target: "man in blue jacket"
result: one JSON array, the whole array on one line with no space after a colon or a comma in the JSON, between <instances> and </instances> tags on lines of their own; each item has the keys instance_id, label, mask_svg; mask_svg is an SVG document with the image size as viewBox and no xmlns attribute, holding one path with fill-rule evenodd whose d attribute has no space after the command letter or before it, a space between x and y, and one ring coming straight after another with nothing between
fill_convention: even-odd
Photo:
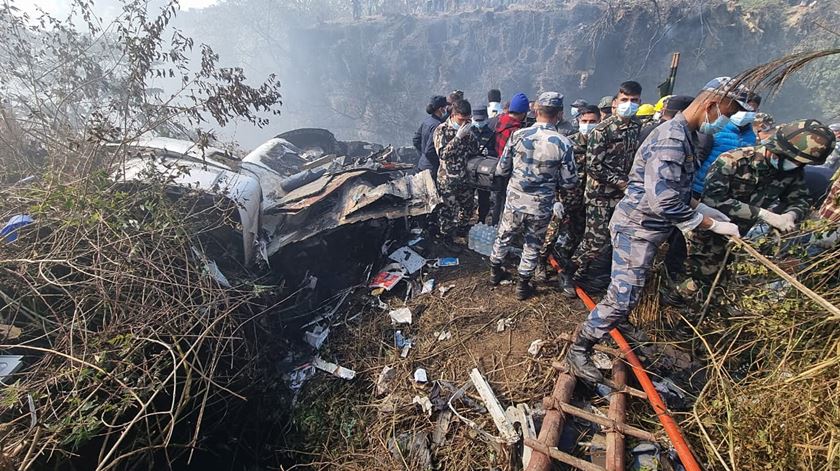
<instances>
[{"instance_id":1,"label":"man in blue jacket","mask_svg":"<svg viewBox=\"0 0 840 471\"><path fill-rule=\"evenodd\" d=\"M433 143L433 137L435 129L446 119L446 109L448 105L445 97L441 96L433 96L426 108L426 112L430 115L423 122L415 134L413 140L413 146L421 154L417 166L418 171L430 170L433 179L437 180L439 164L439 159Z\"/></svg>"},{"instance_id":2,"label":"man in blue jacket","mask_svg":"<svg viewBox=\"0 0 840 471\"><path fill-rule=\"evenodd\" d=\"M706 176L710 168L721 154L737 148L755 146L756 138L752 124L761 102L761 96L751 93L748 103L755 111L740 111L731 116L730 121L725 128L714 135L712 148L709 154L702 163L695 176L692 188L694 198L699 199L702 195Z\"/></svg>"}]
</instances>

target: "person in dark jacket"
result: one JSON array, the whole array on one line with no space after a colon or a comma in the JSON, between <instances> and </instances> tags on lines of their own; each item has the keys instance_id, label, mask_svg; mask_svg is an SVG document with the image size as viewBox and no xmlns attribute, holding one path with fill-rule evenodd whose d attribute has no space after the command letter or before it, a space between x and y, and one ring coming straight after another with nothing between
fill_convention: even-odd
<instances>
[{"instance_id":1,"label":"person in dark jacket","mask_svg":"<svg viewBox=\"0 0 840 471\"><path fill-rule=\"evenodd\" d=\"M702 195L705 183L706 174L719 156L724 153L737 148L755 146L756 138L752 124L761 101L759 95L752 95L748 103L756 111L741 111L733 115L725 128L714 135L711 150L706 158L700 161L701 165L696 174L692 189L696 198Z\"/></svg>"},{"instance_id":2,"label":"person in dark jacket","mask_svg":"<svg viewBox=\"0 0 840 471\"><path fill-rule=\"evenodd\" d=\"M437 179L439 164L439 159L433 143L433 135L436 128L445 120L446 116L447 101L445 97L441 96L433 96L426 108L426 112L430 115L423 122L413 138L413 146L421 154L417 166L418 171L430 170L433 179Z\"/></svg>"},{"instance_id":3,"label":"person in dark jacket","mask_svg":"<svg viewBox=\"0 0 840 471\"><path fill-rule=\"evenodd\" d=\"M499 158L496 149L496 131L488 126L488 111L484 108L473 109L472 120L472 132L478 141L480 153L484 157L488 157ZM497 225L500 214L500 210L504 202L504 193L497 191L492 192L485 189L477 189L478 203L478 212L479 222L485 223L487 215L491 213L491 193L493 197L493 225Z\"/></svg>"}]
</instances>

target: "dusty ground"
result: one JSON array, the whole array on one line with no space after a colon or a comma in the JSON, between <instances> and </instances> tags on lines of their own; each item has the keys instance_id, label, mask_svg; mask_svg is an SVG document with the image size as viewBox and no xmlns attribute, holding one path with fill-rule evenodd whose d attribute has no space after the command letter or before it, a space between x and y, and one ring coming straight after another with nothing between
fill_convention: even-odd
<instances>
[{"instance_id":1,"label":"dusty ground","mask_svg":"<svg viewBox=\"0 0 840 471\"><path fill-rule=\"evenodd\" d=\"M489 285L486 258L466 249L457 267L431 269L420 279L435 278L437 282L434 293L416 296L405 305L399 295L383 295L382 300L392 308L409 306L414 314L413 325L392 326L386 310L371 305L363 306L361 315L333 333L322 350L322 357L358 371L355 380L345 381L320 373L306 385L299 399L296 417L297 434L289 438L288 448L303 452L300 460L313 461L312 468L384 470L424 468L423 459L403 450L399 453L393 444L394 436L410 441L414 434L433 431L446 403L438 401L440 383L460 388L468 382L470 369L478 368L487 379L504 407L522 402L536 406L551 389L556 375L550 361L560 358L560 348L552 342L561 332L569 333L585 317L586 311L581 301L565 299L551 284L539 286L538 295L525 302L516 300L513 284L496 287ZM506 466L511 458L505 451L481 437L480 433L453 416L444 444L430 446L435 469L486 469ZM390 394L376 396L375 383L384 366L395 368L396 376ZM489 417L462 405L458 410L489 434L498 434ZM416 343L406 358L401 358L394 344L394 332L399 329ZM415 397L430 397L436 409L430 417L411 401ZM418 367L427 370L429 382L422 386L411 378ZM536 357L528 354L528 347L537 339L549 340ZM503 332L497 332L497 321L510 319ZM446 256L432 247L424 256ZM451 338L438 341L438 333L451 332ZM454 286L442 296L437 288L443 286ZM361 304L371 297L366 293L356 300ZM470 387L467 395L478 397Z\"/></svg>"}]
</instances>

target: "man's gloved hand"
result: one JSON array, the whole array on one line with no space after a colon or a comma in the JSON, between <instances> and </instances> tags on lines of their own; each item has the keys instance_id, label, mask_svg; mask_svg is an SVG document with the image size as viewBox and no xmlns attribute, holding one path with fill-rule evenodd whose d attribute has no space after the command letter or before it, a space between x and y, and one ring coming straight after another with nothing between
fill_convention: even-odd
<instances>
[{"instance_id":1,"label":"man's gloved hand","mask_svg":"<svg viewBox=\"0 0 840 471\"><path fill-rule=\"evenodd\" d=\"M734 237L740 237L740 233L737 225L732 223L723 221L719 221L712 219L712 226L708 230L720 235Z\"/></svg>"},{"instance_id":2,"label":"man's gloved hand","mask_svg":"<svg viewBox=\"0 0 840 471\"><path fill-rule=\"evenodd\" d=\"M792 230L795 226L796 213L790 212L780 215L762 208L759 213L758 217L773 227L784 233Z\"/></svg>"},{"instance_id":3,"label":"man's gloved hand","mask_svg":"<svg viewBox=\"0 0 840 471\"><path fill-rule=\"evenodd\" d=\"M695 209L698 212L704 216L708 217L717 221L730 222L730 218L720 211L707 205L703 203L699 203Z\"/></svg>"},{"instance_id":4,"label":"man's gloved hand","mask_svg":"<svg viewBox=\"0 0 840 471\"><path fill-rule=\"evenodd\" d=\"M458 129L456 134L456 138L460 139L470 133L470 127L472 127L468 124L464 124L466 125L461 125Z\"/></svg>"},{"instance_id":5,"label":"man's gloved hand","mask_svg":"<svg viewBox=\"0 0 840 471\"><path fill-rule=\"evenodd\" d=\"M562 219L564 215L564 207L562 203L560 202L555 202L552 209L554 216L559 219Z\"/></svg>"}]
</instances>

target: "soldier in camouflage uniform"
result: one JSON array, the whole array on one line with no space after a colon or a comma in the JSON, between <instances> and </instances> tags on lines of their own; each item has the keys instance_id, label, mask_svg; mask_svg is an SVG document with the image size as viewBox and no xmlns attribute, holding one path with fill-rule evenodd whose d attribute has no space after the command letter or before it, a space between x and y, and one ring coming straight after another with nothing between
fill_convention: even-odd
<instances>
[{"instance_id":1,"label":"soldier in camouflage uniform","mask_svg":"<svg viewBox=\"0 0 840 471\"><path fill-rule=\"evenodd\" d=\"M559 274L559 285L564 294L570 297L576 297L570 274L574 272L571 258L583 235L585 228L585 212L583 198L586 181L586 150L588 135L600 122L600 111L595 105L581 105L577 118L580 131L570 136L573 147L573 151L578 173L578 185L573 191L560 190L556 199L563 204L564 214L562 218L553 215L547 230L546 238L540 253L540 259L535 276L538 281L542 281L546 278L547 258L553 251L556 259L562 270Z\"/></svg>"},{"instance_id":2,"label":"soldier in camouflage uniform","mask_svg":"<svg viewBox=\"0 0 840 471\"><path fill-rule=\"evenodd\" d=\"M745 233L759 220L783 232L793 230L796 221L803 219L809 213L809 192L803 176L803 165L821 165L834 147L835 138L828 128L815 120L804 120L780 126L765 145L735 149L722 154L714 163L706 178L702 202L720 211L737 224L741 233ZM724 237L708 232L694 232L687 235L688 249L687 270L689 277L679 285L678 292L686 299L697 301L705 298L709 282L722 267L725 256L727 241Z\"/></svg>"},{"instance_id":3,"label":"soldier in camouflage uniform","mask_svg":"<svg viewBox=\"0 0 840 471\"><path fill-rule=\"evenodd\" d=\"M684 232L697 229L713 231L717 234L735 236L739 235L738 226L727 221L722 213L701 203L697 204L691 200L691 184L698 165L696 154L697 131L710 136L727 124L729 116L743 109L751 110L747 102L748 92L726 76L710 81L685 111L654 129L637 152L630 171L626 194L617 207L610 223L613 249L612 275L607 294L589 314L569 350L567 361L572 372L580 378L593 383L602 382L603 376L590 358L594 345L613 328L618 328L633 339L635 331L626 319L638 303L658 249L668 238L675 227Z\"/></svg>"},{"instance_id":4,"label":"soldier in camouflage uniform","mask_svg":"<svg viewBox=\"0 0 840 471\"><path fill-rule=\"evenodd\" d=\"M466 184L466 163L469 157L480 154L478 143L471 130L471 105L465 100L457 100L452 105L452 114L448 120L436 128L434 134L434 145L440 160L440 166L438 170L438 191L443 201L438 208L439 224L439 233L447 249L457 252L461 249L454 245L454 236L464 234L474 211L474 189Z\"/></svg>"},{"instance_id":5,"label":"soldier in camouflage uniform","mask_svg":"<svg viewBox=\"0 0 840 471\"><path fill-rule=\"evenodd\" d=\"M524 246L518 270L520 277L516 291L518 299L524 300L534 293L530 281L536 267L540 249L555 201L557 189L572 190L579 184L570 140L556 131L555 125L562 107L562 96L553 92L542 93L537 102L537 122L530 127L516 131L508 142L498 164L496 174L510 177L504 209L490 259L492 283L497 284L506 276L502 266L516 232L524 231Z\"/></svg>"},{"instance_id":6,"label":"soldier in camouflage uniform","mask_svg":"<svg viewBox=\"0 0 840 471\"><path fill-rule=\"evenodd\" d=\"M640 101L641 87L638 83L630 81L621 84L619 91L613 103L616 110L615 114L604 120L592 132L587 143L586 167L587 177L585 193L586 213L586 226L584 236L574 256L574 262L577 267L574 278L576 282L590 292L601 293L609 283L610 257L612 250L610 243L609 221L616 206L623 196L628 180L628 172L639 144L638 140L641 124L635 116Z\"/></svg>"}]
</instances>

